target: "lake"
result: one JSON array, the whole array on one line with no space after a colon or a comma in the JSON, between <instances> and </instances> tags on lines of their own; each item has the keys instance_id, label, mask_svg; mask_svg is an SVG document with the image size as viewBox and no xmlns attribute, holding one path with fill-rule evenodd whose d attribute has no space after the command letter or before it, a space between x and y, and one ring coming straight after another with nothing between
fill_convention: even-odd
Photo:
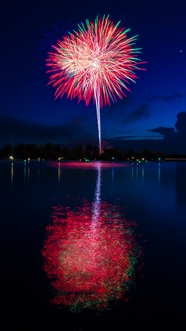
<instances>
[{"instance_id":1,"label":"lake","mask_svg":"<svg viewBox=\"0 0 186 331\"><path fill-rule=\"evenodd\" d=\"M167 330L173 327L178 330L185 330L186 312L186 162L172 162L158 163L150 162L141 164L101 162L62 162L46 161L32 162L22 163L0 163L0 194L1 298L2 316L8 330L13 320L14 327L25 330L30 326L48 327L53 330Z\"/></svg>"}]
</instances>

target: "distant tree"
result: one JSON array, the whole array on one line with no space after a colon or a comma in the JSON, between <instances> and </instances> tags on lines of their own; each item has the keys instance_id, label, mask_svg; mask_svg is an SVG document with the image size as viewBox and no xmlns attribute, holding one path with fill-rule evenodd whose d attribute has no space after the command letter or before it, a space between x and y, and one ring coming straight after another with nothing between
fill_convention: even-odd
<instances>
[{"instance_id":1,"label":"distant tree","mask_svg":"<svg viewBox=\"0 0 186 331\"><path fill-rule=\"evenodd\" d=\"M19 145L14 148L14 153L16 158L19 159L26 159L27 155L26 145L24 143L20 143Z\"/></svg>"},{"instance_id":2,"label":"distant tree","mask_svg":"<svg viewBox=\"0 0 186 331\"><path fill-rule=\"evenodd\" d=\"M79 144L75 147L76 149L77 160L78 159L82 159L84 155L83 154L83 146L80 144Z\"/></svg>"},{"instance_id":3,"label":"distant tree","mask_svg":"<svg viewBox=\"0 0 186 331\"><path fill-rule=\"evenodd\" d=\"M147 149L143 148L141 152L141 156L143 157L147 157L149 155L149 151Z\"/></svg>"},{"instance_id":4,"label":"distant tree","mask_svg":"<svg viewBox=\"0 0 186 331\"><path fill-rule=\"evenodd\" d=\"M104 152L101 157L103 161L104 160L115 160L122 161L126 159L126 153L121 149L117 148L113 148L105 149L104 147Z\"/></svg>"},{"instance_id":5,"label":"distant tree","mask_svg":"<svg viewBox=\"0 0 186 331\"><path fill-rule=\"evenodd\" d=\"M154 159L154 153L150 151L145 148L143 148L141 152L141 158L143 158L147 160Z\"/></svg>"},{"instance_id":6,"label":"distant tree","mask_svg":"<svg viewBox=\"0 0 186 331\"><path fill-rule=\"evenodd\" d=\"M127 157L130 159L135 156L135 151L134 153L133 149L129 149L127 153Z\"/></svg>"},{"instance_id":7,"label":"distant tree","mask_svg":"<svg viewBox=\"0 0 186 331\"><path fill-rule=\"evenodd\" d=\"M48 160L51 159L55 159L55 157L53 151L53 147L51 142L46 143L43 147L43 151L42 154L44 159Z\"/></svg>"},{"instance_id":8,"label":"distant tree","mask_svg":"<svg viewBox=\"0 0 186 331\"><path fill-rule=\"evenodd\" d=\"M1 151L1 158L9 158L12 154L12 145L5 145Z\"/></svg>"},{"instance_id":9,"label":"distant tree","mask_svg":"<svg viewBox=\"0 0 186 331\"><path fill-rule=\"evenodd\" d=\"M55 144L53 147L53 154L55 158L56 159L57 159L62 156L62 149L60 145L59 144Z\"/></svg>"},{"instance_id":10,"label":"distant tree","mask_svg":"<svg viewBox=\"0 0 186 331\"><path fill-rule=\"evenodd\" d=\"M69 159L70 157L70 151L69 147L66 146L62 148L62 155L65 159Z\"/></svg>"},{"instance_id":11,"label":"distant tree","mask_svg":"<svg viewBox=\"0 0 186 331\"><path fill-rule=\"evenodd\" d=\"M86 157L87 158L91 159L91 157L93 148L91 142L87 144L86 145L85 151Z\"/></svg>"},{"instance_id":12,"label":"distant tree","mask_svg":"<svg viewBox=\"0 0 186 331\"><path fill-rule=\"evenodd\" d=\"M164 153L161 151L156 151L154 154L154 159L158 159L161 158L161 159L165 157L165 153Z\"/></svg>"},{"instance_id":13,"label":"distant tree","mask_svg":"<svg viewBox=\"0 0 186 331\"><path fill-rule=\"evenodd\" d=\"M99 158L99 150L98 146L94 146L92 149L92 158L98 160Z\"/></svg>"},{"instance_id":14,"label":"distant tree","mask_svg":"<svg viewBox=\"0 0 186 331\"><path fill-rule=\"evenodd\" d=\"M26 144L26 151L25 155L26 153L26 158L35 159L39 157L40 157L38 152L38 148L37 144L33 143L34 144Z\"/></svg>"}]
</instances>

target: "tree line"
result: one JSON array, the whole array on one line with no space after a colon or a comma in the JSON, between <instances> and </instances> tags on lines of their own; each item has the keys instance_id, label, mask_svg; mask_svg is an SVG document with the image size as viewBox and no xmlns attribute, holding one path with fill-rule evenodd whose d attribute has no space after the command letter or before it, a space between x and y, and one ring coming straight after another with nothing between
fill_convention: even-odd
<instances>
[{"instance_id":1,"label":"tree line","mask_svg":"<svg viewBox=\"0 0 186 331\"><path fill-rule=\"evenodd\" d=\"M135 159L156 160L159 158L165 158L166 156L175 157L181 156L176 154L167 155L161 151L153 152L148 150L144 148L140 153L136 152L131 149L125 151L119 148L103 148L103 152L100 156L98 146L93 146L90 142L84 147L80 144L78 144L72 148L70 148L67 146L62 147L61 145L48 142L43 145L31 144L27 144L21 143L15 146L9 145L5 145L0 151L0 159L9 159L11 155L11 157L18 160L37 159L53 160L57 160L60 158L70 160L88 159L91 160L115 160L122 161Z\"/></svg>"}]
</instances>

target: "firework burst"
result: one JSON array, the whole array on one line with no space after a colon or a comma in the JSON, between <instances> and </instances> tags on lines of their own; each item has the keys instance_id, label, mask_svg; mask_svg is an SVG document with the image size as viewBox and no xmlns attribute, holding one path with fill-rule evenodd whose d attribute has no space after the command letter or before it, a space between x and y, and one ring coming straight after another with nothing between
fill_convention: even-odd
<instances>
[{"instance_id":1,"label":"firework burst","mask_svg":"<svg viewBox=\"0 0 186 331\"><path fill-rule=\"evenodd\" d=\"M120 22L114 25L108 15L101 18L97 17L93 23L86 19L86 24L82 23L78 25L78 29L58 40L56 44L52 46L53 51L49 52L46 60L47 72L50 76L49 84L56 88L55 94L55 98L62 97L66 94L68 98L72 99L77 97L79 101L84 100L87 106L92 98L95 102L96 106L98 127L99 147L99 151L101 155L101 132L100 109L105 105L110 105L110 101L117 102L117 97L122 98L126 95L125 90L130 91L128 85L131 81L135 83L136 77L135 70L143 70L137 66L143 63L138 56L142 49L134 47L137 36L129 38L126 36L130 29L119 28Z\"/></svg>"}]
</instances>

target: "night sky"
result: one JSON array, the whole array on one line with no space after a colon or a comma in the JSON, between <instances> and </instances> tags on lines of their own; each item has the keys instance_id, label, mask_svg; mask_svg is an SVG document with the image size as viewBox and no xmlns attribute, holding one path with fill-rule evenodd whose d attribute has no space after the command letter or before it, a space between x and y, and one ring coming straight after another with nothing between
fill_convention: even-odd
<instances>
[{"instance_id":1,"label":"night sky","mask_svg":"<svg viewBox=\"0 0 186 331\"><path fill-rule=\"evenodd\" d=\"M127 151L131 148L138 152L145 148L154 151L162 150L167 153L179 153L186 154L186 23L186 6L184 0L178 0L171 3L169 0L158 0L154 1L144 0L132 0L128 1L118 0L67 0L43 0L21 1L8 0L0 5L1 70L0 89L0 149L6 144L32 143L41 144L50 142L72 147L80 143L85 144L90 142L94 145L98 145L96 110L93 102L86 108L84 101L79 103L76 99L72 101L65 98L54 100L54 87L47 85L49 78L46 73L44 57L49 47L48 39L55 39L54 24L58 29L56 36L61 30L62 22L67 26L72 26L85 21L85 19L94 20L97 14L101 15L110 14L110 19L116 23L120 20L125 28L132 28L128 36L139 35L135 47L142 47L141 59L148 62L145 66L147 71L137 71L139 78L136 83L130 83L131 92L127 92L127 97L110 106L101 109L102 145L106 147L118 147Z\"/></svg>"}]
</instances>

